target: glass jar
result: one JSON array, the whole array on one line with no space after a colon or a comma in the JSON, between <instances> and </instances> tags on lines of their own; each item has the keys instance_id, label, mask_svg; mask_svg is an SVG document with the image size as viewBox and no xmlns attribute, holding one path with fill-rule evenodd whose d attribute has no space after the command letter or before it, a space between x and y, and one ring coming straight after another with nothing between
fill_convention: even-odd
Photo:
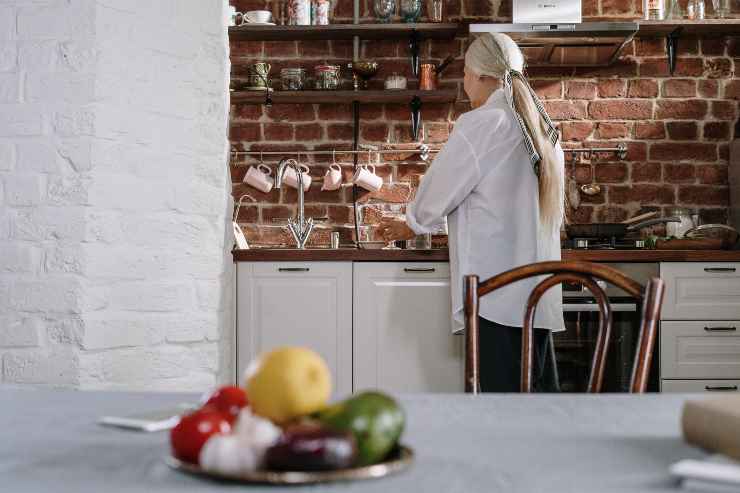
<instances>
[{"instance_id":1,"label":"glass jar","mask_svg":"<svg viewBox=\"0 0 740 493\"><path fill-rule=\"evenodd\" d=\"M305 89L306 77L306 70L302 68L283 68L280 73L281 79L282 89L286 91L297 91Z\"/></svg>"},{"instance_id":2,"label":"glass jar","mask_svg":"<svg viewBox=\"0 0 740 493\"><path fill-rule=\"evenodd\" d=\"M380 23L389 23L395 13L396 9L396 0L373 0L373 10L377 18Z\"/></svg>"},{"instance_id":3,"label":"glass jar","mask_svg":"<svg viewBox=\"0 0 740 493\"><path fill-rule=\"evenodd\" d=\"M315 89L320 90L335 90L339 88L340 76L340 66L336 65L318 65L314 68L315 72Z\"/></svg>"},{"instance_id":4,"label":"glass jar","mask_svg":"<svg viewBox=\"0 0 740 493\"><path fill-rule=\"evenodd\" d=\"M422 4L422 0L400 0L400 14L404 22L408 23L412 23L417 22L421 14Z\"/></svg>"},{"instance_id":5,"label":"glass jar","mask_svg":"<svg viewBox=\"0 0 740 493\"><path fill-rule=\"evenodd\" d=\"M665 17L665 0L643 0L643 6L644 18L647 20L663 20Z\"/></svg>"}]
</instances>

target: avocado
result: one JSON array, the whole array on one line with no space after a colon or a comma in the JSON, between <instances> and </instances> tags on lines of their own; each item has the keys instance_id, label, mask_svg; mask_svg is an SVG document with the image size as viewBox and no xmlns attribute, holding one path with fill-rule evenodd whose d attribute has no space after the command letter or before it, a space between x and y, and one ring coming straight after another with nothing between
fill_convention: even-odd
<instances>
[{"instance_id":1,"label":"avocado","mask_svg":"<svg viewBox=\"0 0 740 493\"><path fill-rule=\"evenodd\" d=\"M403 411L396 401L388 395L374 391L366 391L326 408L318 414L319 421L329 427L339 431L349 431L355 436L358 451L356 465L361 466L373 464L383 460L396 445L403 431L405 418Z\"/></svg>"}]
</instances>

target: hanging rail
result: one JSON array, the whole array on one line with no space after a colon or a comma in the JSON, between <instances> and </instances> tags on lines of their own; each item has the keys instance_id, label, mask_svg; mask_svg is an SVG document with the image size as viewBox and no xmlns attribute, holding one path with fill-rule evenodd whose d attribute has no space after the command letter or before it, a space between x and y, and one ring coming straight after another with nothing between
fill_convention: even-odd
<instances>
[{"instance_id":1,"label":"hanging rail","mask_svg":"<svg viewBox=\"0 0 740 493\"><path fill-rule=\"evenodd\" d=\"M442 148L432 148L424 146L414 149L375 149L353 150L307 150L299 151L295 150L277 151L238 151L234 150L230 151L231 157L246 156L254 156L258 157L269 156L283 156L287 155L304 156L336 156L337 154L364 155L362 154L373 155L394 154L403 153L420 154L422 159L426 160L430 154L440 152ZM619 144L615 147L572 148L564 148L563 153L586 153L590 155L597 153L616 153L619 159L625 159L627 148L625 144Z\"/></svg>"}]
</instances>

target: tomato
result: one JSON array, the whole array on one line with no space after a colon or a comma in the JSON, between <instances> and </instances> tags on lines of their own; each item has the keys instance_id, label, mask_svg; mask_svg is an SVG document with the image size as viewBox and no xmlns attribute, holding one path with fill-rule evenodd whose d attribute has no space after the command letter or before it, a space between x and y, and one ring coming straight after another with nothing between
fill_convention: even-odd
<instances>
[{"instance_id":1,"label":"tomato","mask_svg":"<svg viewBox=\"0 0 740 493\"><path fill-rule=\"evenodd\" d=\"M242 408L246 407L248 404L247 394L243 388L235 386L224 386L215 391L208 399L204 406L211 406L217 409L226 415L232 425L235 422Z\"/></svg>"},{"instance_id":2,"label":"tomato","mask_svg":"<svg viewBox=\"0 0 740 493\"><path fill-rule=\"evenodd\" d=\"M177 425L171 430L170 438L173 455L179 459L190 463L197 464L200 451L207 440L214 434L231 432L231 425L227 415L216 409L208 406L182 417Z\"/></svg>"}]
</instances>

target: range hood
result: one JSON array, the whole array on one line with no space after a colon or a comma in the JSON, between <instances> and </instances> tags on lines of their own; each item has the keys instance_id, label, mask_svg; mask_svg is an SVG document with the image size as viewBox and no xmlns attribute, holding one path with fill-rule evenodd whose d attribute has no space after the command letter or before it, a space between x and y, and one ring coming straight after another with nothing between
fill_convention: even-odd
<instances>
[{"instance_id":1,"label":"range hood","mask_svg":"<svg viewBox=\"0 0 740 493\"><path fill-rule=\"evenodd\" d=\"M585 23L559 24L511 24L495 23L470 25L470 33L474 35L482 33L505 33L514 39L522 50L529 66L539 67L548 66L588 67L607 66L614 62L625 45L631 41L639 28L639 24L632 22L589 22Z\"/></svg>"}]
</instances>

